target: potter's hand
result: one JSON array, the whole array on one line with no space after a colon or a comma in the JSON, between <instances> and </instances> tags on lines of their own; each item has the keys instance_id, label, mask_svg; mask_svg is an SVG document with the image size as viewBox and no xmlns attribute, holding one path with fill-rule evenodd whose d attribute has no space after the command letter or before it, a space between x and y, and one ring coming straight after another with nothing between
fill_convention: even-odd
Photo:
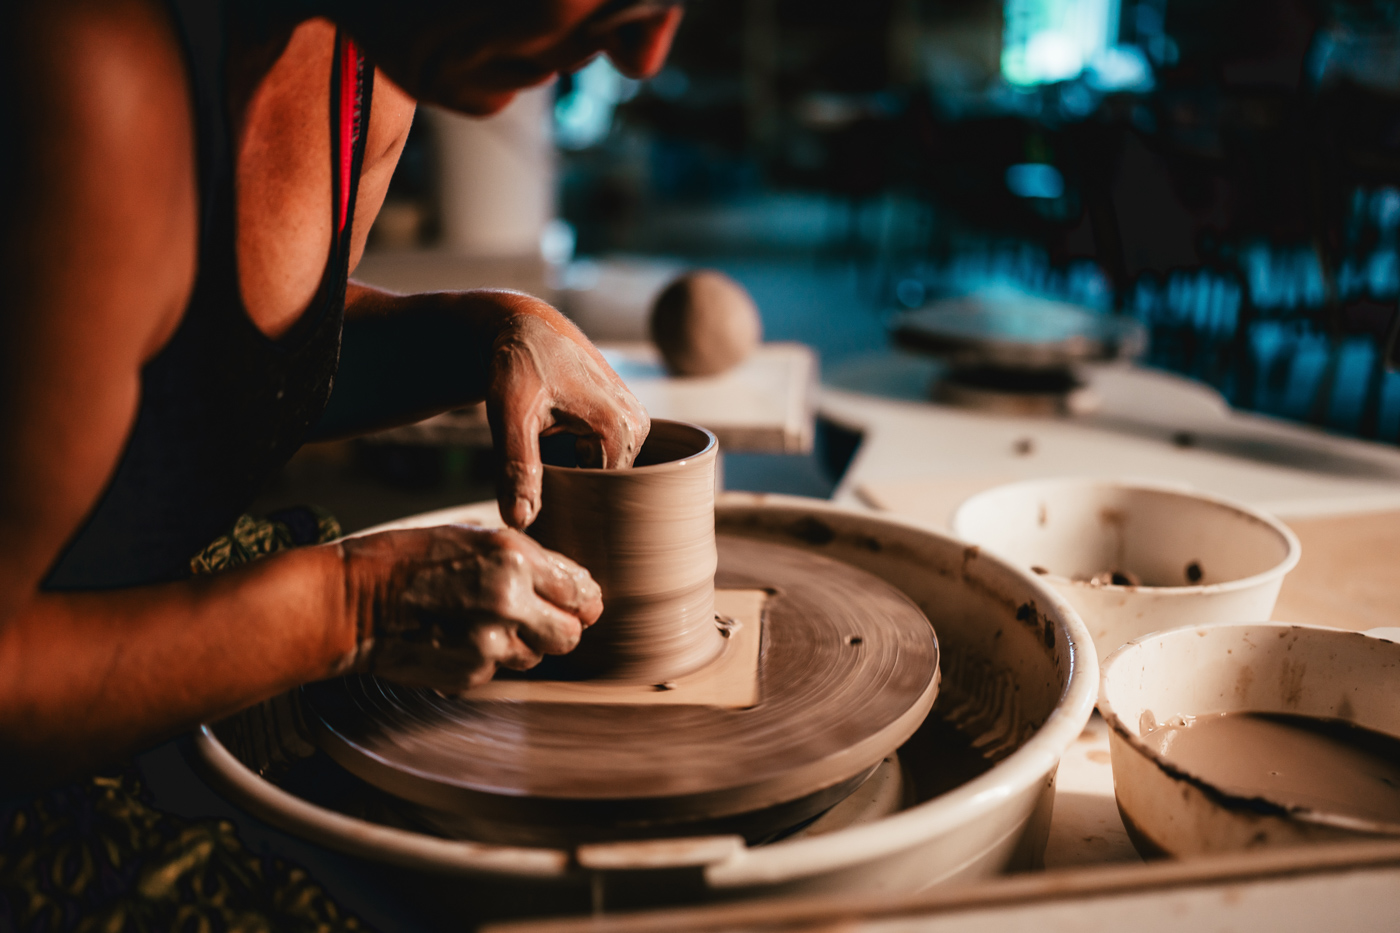
<instances>
[{"instance_id":1,"label":"potter's hand","mask_svg":"<svg viewBox=\"0 0 1400 933\"><path fill-rule=\"evenodd\" d=\"M430 687L453 694L489 680L498 666L521 670L535 666L545 654L562 654L576 646L582 630L597 620L602 608L600 589L585 570L564 556L545 549L519 532L452 524L433 528L390 531L342 541L348 609L357 622L358 647L341 665L343 670L377 674L406 685Z\"/></svg>"},{"instance_id":2,"label":"potter's hand","mask_svg":"<svg viewBox=\"0 0 1400 933\"><path fill-rule=\"evenodd\" d=\"M536 518L540 508L541 468L538 438L543 434L568 433L581 437L578 446L583 465L610 468L630 467L651 425L645 410L583 334L556 310L537 299L511 293L497 293L512 307L493 345L487 407L494 443L503 460L498 497L502 518L511 526L522 530Z\"/></svg>"}]
</instances>

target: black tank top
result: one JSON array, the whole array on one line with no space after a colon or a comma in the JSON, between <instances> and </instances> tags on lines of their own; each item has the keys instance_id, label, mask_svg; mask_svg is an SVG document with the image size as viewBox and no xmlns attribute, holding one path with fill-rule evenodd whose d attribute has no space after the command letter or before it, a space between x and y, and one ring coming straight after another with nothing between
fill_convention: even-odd
<instances>
[{"instance_id":1,"label":"black tank top","mask_svg":"<svg viewBox=\"0 0 1400 933\"><path fill-rule=\"evenodd\" d=\"M102 497L49 572L44 585L49 590L104 589L166 581L187 576L191 557L228 529L260 489L300 446L326 406L338 363L355 196L362 160L374 71L347 40L338 36L329 111L333 156L333 242L316 298L292 330L276 341L265 336L250 320L241 299L236 260L233 135L228 115L225 73L227 24L225 3L208 0L170 0L170 8L184 45L196 118L200 223L197 279L175 336L142 370L139 410L125 449Z\"/></svg>"}]
</instances>

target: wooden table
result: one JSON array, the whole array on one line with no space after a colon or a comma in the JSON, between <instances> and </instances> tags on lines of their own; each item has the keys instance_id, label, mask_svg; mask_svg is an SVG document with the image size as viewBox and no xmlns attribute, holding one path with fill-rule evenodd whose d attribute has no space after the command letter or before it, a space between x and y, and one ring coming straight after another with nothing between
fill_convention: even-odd
<instances>
[{"instance_id":1,"label":"wooden table","mask_svg":"<svg viewBox=\"0 0 1400 933\"><path fill-rule=\"evenodd\" d=\"M1400 917L1400 841L1352 843L1205 857L1184 861L1030 874L897 896L880 895L771 900L603 917L491 924L482 933L670 933L798 933L1086 933L1090 931L1146 933L1253 931L1272 933L1313 933L1328 930L1393 932Z\"/></svg>"},{"instance_id":2,"label":"wooden table","mask_svg":"<svg viewBox=\"0 0 1400 933\"><path fill-rule=\"evenodd\" d=\"M1366 631L1392 627L1400 637L1400 511L1387 511L1287 519L1302 544L1302 558L1286 578L1272 617L1277 620Z\"/></svg>"}]
</instances>

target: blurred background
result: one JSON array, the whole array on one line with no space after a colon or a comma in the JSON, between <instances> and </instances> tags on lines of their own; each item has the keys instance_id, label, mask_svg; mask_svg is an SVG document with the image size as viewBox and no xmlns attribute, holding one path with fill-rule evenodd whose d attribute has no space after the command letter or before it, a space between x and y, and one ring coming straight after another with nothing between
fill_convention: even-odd
<instances>
[{"instance_id":1,"label":"blurred background","mask_svg":"<svg viewBox=\"0 0 1400 933\"><path fill-rule=\"evenodd\" d=\"M644 340L650 299L675 272L695 264L720 269L747 287L760 309L766 341L800 340L816 350L824 383L839 386L876 367L892 374L891 316L953 296L993 288L1141 321L1149 339L1142 361L1216 388L1233 406L1390 444L1400 441L1400 378L1384 366L1400 285L1400 2L1356 0L694 0L665 70L645 83L624 78L602 58L485 122L421 112L359 275L392 288L517 286L552 299L598 340ZM734 460L728 474L743 489L745 464Z\"/></svg>"}]
</instances>

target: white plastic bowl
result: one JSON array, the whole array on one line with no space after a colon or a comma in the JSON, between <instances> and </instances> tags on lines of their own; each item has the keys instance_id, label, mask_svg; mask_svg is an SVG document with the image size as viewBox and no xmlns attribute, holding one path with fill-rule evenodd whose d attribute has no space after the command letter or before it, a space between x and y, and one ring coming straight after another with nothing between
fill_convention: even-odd
<instances>
[{"instance_id":1,"label":"white plastic bowl","mask_svg":"<svg viewBox=\"0 0 1400 933\"><path fill-rule=\"evenodd\" d=\"M512 847L436 838L326 810L261 779L228 751L207 727L197 737L197 752L212 783L233 800L285 831L378 865L373 875L392 885L437 876L422 896L445 902L455 898L474 916L518 916L636 906L773 895L916 890L952 880L988 877L1014 863L1035 864L1044 850L1059 759L1085 726L1097 696L1098 668L1083 625L1071 607L1041 580L995 557L970 553L964 544L911 523L844 510L816 500L728 493L717 503L717 532L800 546L863 568L898 587L926 611L940 638L943 684L935 711L973 735L995 763L988 771L945 793L876 820L826 833L749 847L737 836L581 846L577 849ZM499 523L494 502L417 516L395 526L458 522Z\"/></svg>"},{"instance_id":2,"label":"white plastic bowl","mask_svg":"<svg viewBox=\"0 0 1400 933\"><path fill-rule=\"evenodd\" d=\"M1285 575L1296 565L1302 551L1296 535L1276 518L1241 503L1172 485L1071 478L1021 482L991 489L970 498L957 509L952 521L953 534L1039 573L1077 609L1089 630L1101 660L1128 640L1155 631L1187 625L1270 617ZM1137 585L1103 584L1089 581L1107 571L1125 571L1140 581Z\"/></svg>"},{"instance_id":3,"label":"white plastic bowl","mask_svg":"<svg viewBox=\"0 0 1400 933\"><path fill-rule=\"evenodd\" d=\"M1142 741L1142 733L1178 717L1233 712L1283 713L1344 720L1387 735L1400 736L1400 644L1350 631L1282 623L1235 623L1183 628L1154 634L1128 643L1104 661L1099 709L1109 726L1116 799L1130 835L1141 853L1179 856L1326 840L1400 835L1400 826L1289 806L1280 802L1235 796L1177 767Z\"/></svg>"}]
</instances>

